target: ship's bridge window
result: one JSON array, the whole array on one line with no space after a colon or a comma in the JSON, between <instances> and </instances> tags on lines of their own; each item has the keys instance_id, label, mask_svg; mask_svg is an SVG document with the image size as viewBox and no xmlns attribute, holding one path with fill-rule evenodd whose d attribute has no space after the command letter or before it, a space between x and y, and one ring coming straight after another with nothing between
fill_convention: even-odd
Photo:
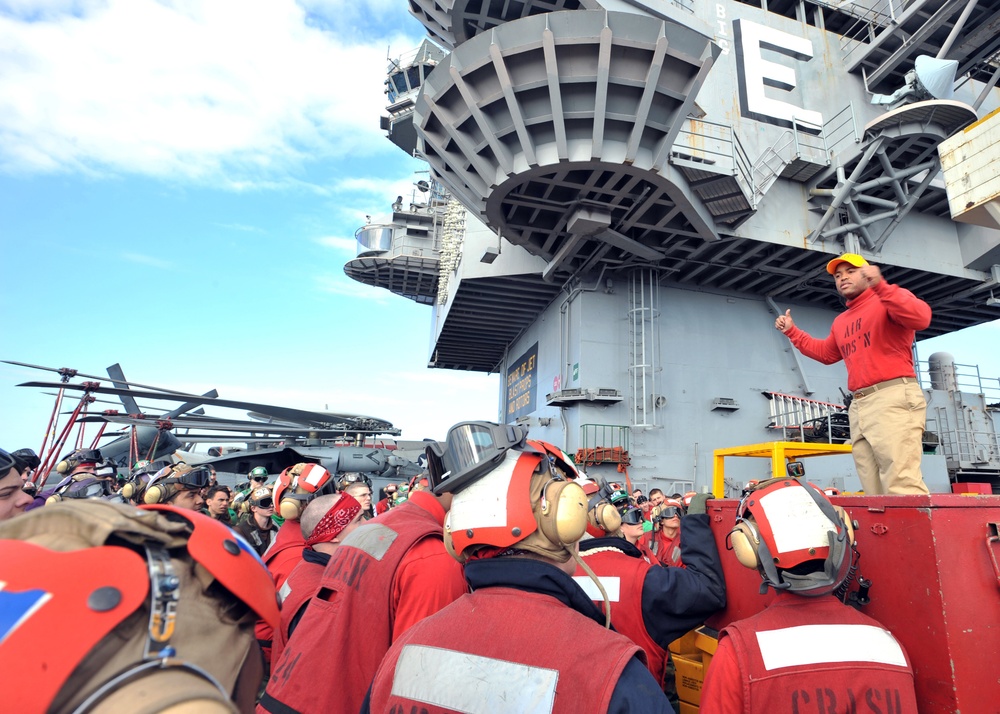
<instances>
[{"instance_id":1,"label":"ship's bridge window","mask_svg":"<svg viewBox=\"0 0 1000 714\"><path fill-rule=\"evenodd\" d=\"M394 102L398 99L399 95L408 91L406 83L406 77L404 72L400 70L389 75L387 82L388 88L388 94L390 102Z\"/></svg>"},{"instance_id":2,"label":"ship's bridge window","mask_svg":"<svg viewBox=\"0 0 1000 714\"><path fill-rule=\"evenodd\" d=\"M412 66L406 69L406 79L410 89L415 89L419 88L421 81L420 70L420 66Z\"/></svg>"}]
</instances>

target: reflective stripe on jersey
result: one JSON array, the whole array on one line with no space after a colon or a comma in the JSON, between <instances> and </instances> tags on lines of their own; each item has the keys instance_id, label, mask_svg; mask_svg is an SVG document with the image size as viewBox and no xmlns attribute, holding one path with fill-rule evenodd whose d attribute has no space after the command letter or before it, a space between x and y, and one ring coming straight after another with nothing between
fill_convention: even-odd
<instances>
[{"instance_id":1,"label":"reflective stripe on jersey","mask_svg":"<svg viewBox=\"0 0 1000 714\"><path fill-rule=\"evenodd\" d=\"M607 593L610 602L619 602L621 593L621 579L618 577L604 576L597 576ZM584 591L591 600L602 603L604 598L593 579L588 576L575 576L573 578Z\"/></svg>"},{"instance_id":2,"label":"reflective stripe on jersey","mask_svg":"<svg viewBox=\"0 0 1000 714\"><path fill-rule=\"evenodd\" d=\"M907 667L905 656L899 644L887 630L869 625L846 624L806 625L755 633L765 669L770 670L786 667L816 664L848 662L863 662L882 663L902 667Z\"/></svg>"},{"instance_id":3,"label":"reflective stripe on jersey","mask_svg":"<svg viewBox=\"0 0 1000 714\"><path fill-rule=\"evenodd\" d=\"M369 523L355 528L340 545L350 546L366 553L380 562L399 534L391 528L379 523Z\"/></svg>"},{"instance_id":4,"label":"reflective stripe on jersey","mask_svg":"<svg viewBox=\"0 0 1000 714\"><path fill-rule=\"evenodd\" d=\"M406 645L401 652L395 669L391 695L408 700L421 702L469 714L492 714L501 711L547 714L553 710L559 671L445 649L418 645Z\"/></svg>"}]
</instances>

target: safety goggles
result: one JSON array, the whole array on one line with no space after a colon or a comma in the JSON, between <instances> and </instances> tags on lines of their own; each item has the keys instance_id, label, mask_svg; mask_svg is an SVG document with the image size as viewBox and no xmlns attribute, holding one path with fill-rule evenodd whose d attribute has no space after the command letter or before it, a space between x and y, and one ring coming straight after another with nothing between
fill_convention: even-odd
<instances>
[{"instance_id":1,"label":"safety goggles","mask_svg":"<svg viewBox=\"0 0 1000 714\"><path fill-rule=\"evenodd\" d=\"M251 481L258 483L264 483L266 482L268 477L266 475L262 476L252 476Z\"/></svg>"},{"instance_id":2,"label":"safety goggles","mask_svg":"<svg viewBox=\"0 0 1000 714\"><path fill-rule=\"evenodd\" d=\"M101 452L96 449L84 449L74 452L69 458L69 459L78 463L78 464L91 463L97 464L103 460Z\"/></svg>"},{"instance_id":3,"label":"safety goggles","mask_svg":"<svg viewBox=\"0 0 1000 714\"><path fill-rule=\"evenodd\" d=\"M251 505L264 509L269 509L274 507L274 501L272 497L264 498L257 502L251 501Z\"/></svg>"},{"instance_id":4,"label":"safety goggles","mask_svg":"<svg viewBox=\"0 0 1000 714\"><path fill-rule=\"evenodd\" d=\"M623 524L630 525L641 525L643 522L643 518L641 510L632 508L630 508L621 513L621 519Z\"/></svg>"},{"instance_id":5,"label":"safety goggles","mask_svg":"<svg viewBox=\"0 0 1000 714\"><path fill-rule=\"evenodd\" d=\"M681 511L678 507L674 506L665 506L660 508L660 517L663 519L668 519L676 517L680 517L682 515Z\"/></svg>"},{"instance_id":6,"label":"safety goggles","mask_svg":"<svg viewBox=\"0 0 1000 714\"><path fill-rule=\"evenodd\" d=\"M91 479L75 483L63 494L65 498L80 499L89 499L100 498L111 494L111 490L106 481Z\"/></svg>"},{"instance_id":7,"label":"safety goggles","mask_svg":"<svg viewBox=\"0 0 1000 714\"><path fill-rule=\"evenodd\" d=\"M199 489L206 488L209 484L211 473L208 468L196 468L196 469L170 477L164 481L165 485L171 483L176 484L185 489Z\"/></svg>"},{"instance_id":8,"label":"safety goggles","mask_svg":"<svg viewBox=\"0 0 1000 714\"><path fill-rule=\"evenodd\" d=\"M22 471L27 470L32 471L38 468L40 464L40 460L37 454L31 448L24 448L13 452L9 455L14 458L17 468Z\"/></svg>"},{"instance_id":9,"label":"safety goggles","mask_svg":"<svg viewBox=\"0 0 1000 714\"><path fill-rule=\"evenodd\" d=\"M504 453L513 448L523 446L528 434L526 427L511 425L500 425L488 422L465 422L452 426L443 445L435 442L427 446L426 451L429 479L432 490L437 494L453 492L476 480L498 466L503 461Z\"/></svg>"},{"instance_id":10,"label":"safety goggles","mask_svg":"<svg viewBox=\"0 0 1000 714\"><path fill-rule=\"evenodd\" d=\"M12 455L0 448L0 478L7 476L11 469L15 467L16 463Z\"/></svg>"}]
</instances>

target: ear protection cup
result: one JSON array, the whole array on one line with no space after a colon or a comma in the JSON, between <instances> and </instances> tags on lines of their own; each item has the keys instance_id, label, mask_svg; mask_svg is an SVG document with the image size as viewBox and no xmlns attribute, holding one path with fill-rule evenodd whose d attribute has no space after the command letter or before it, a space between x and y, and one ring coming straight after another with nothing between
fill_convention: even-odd
<instances>
[{"instance_id":1,"label":"ear protection cup","mask_svg":"<svg viewBox=\"0 0 1000 714\"><path fill-rule=\"evenodd\" d=\"M45 500L45 505L50 505L58 503L64 500L60 494L52 494Z\"/></svg>"},{"instance_id":2,"label":"ear protection cup","mask_svg":"<svg viewBox=\"0 0 1000 714\"><path fill-rule=\"evenodd\" d=\"M174 490L171 485L158 485L150 486L146 491L143 496L144 503L151 504L165 503L173 494Z\"/></svg>"},{"instance_id":3,"label":"ear protection cup","mask_svg":"<svg viewBox=\"0 0 1000 714\"><path fill-rule=\"evenodd\" d=\"M615 533L621 528L622 522L621 516L617 509L609 503L603 502L597 505L588 512L588 520L591 525L607 533Z\"/></svg>"},{"instance_id":4,"label":"ear protection cup","mask_svg":"<svg viewBox=\"0 0 1000 714\"><path fill-rule=\"evenodd\" d=\"M119 493L123 498L127 500L131 500L135 494L135 484L131 482L126 482L119 491Z\"/></svg>"},{"instance_id":5,"label":"ear protection cup","mask_svg":"<svg viewBox=\"0 0 1000 714\"><path fill-rule=\"evenodd\" d=\"M71 463L67 460L63 460L58 462L55 468L58 474L64 474L68 473L71 469Z\"/></svg>"},{"instance_id":6,"label":"ear protection cup","mask_svg":"<svg viewBox=\"0 0 1000 714\"><path fill-rule=\"evenodd\" d=\"M735 525L733 529L729 534L729 540L735 555L740 563L747 568L757 570L761 565L759 553L760 535L758 528L752 521L740 520Z\"/></svg>"},{"instance_id":7,"label":"ear protection cup","mask_svg":"<svg viewBox=\"0 0 1000 714\"><path fill-rule=\"evenodd\" d=\"M577 542L585 533L588 520L587 509L588 499L582 487L573 481L553 479L542 488L538 527L544 536L554 544L564 546Z\"/></svg>"},{"instance_id":8,"label":"ear protection cup","mask_svg":"<svg viewBox=\"0 0 1000 714\"><path fill-rule=\"evenodd\" d=\"M285 520L299 520L306 503L292 498L283 498L278 505L278 512L281 518Z\"/></svg>"},{"instance_id":9,"label":"ear protection cup","mask_svg":"<svg viewBox=\"0 0 1000 714\"><path fill-rule=\"evenodd\" d=\"M856 542L855 534L852 520L850 516L843 507L836 505L833 506L834 511L838 514L846 527L849 540L851 546L854 546Z\"/></svg>"}]
</instances>

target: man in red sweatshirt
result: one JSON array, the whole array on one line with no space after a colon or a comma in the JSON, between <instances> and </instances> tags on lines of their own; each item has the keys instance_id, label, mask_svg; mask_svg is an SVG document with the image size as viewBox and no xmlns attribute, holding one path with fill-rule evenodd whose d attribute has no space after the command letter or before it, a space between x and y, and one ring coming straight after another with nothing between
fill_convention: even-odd
<instances>
[{"instance_id":1,"label":"man in red sweatshirt","mask_svg":"<svg viewBox=\"0 0 1000 714\"><path fill-rule=\"evenodd\" d=\"M802 354L825 364L844 360L848 375L848 388L854 395L848 411L855 467L866 494L928 494L920 469L926 402L915 376L912 348L916 331L927 329L931 320L931 307L910 292L883 279L880 269L857 254L847 253L830 261L826 269L835 279L837 291L846 300L847 310L835 318L829 335L824 339L814 338L796 326L788 309L774 324Z\"/></svg>"}]
</instances>

